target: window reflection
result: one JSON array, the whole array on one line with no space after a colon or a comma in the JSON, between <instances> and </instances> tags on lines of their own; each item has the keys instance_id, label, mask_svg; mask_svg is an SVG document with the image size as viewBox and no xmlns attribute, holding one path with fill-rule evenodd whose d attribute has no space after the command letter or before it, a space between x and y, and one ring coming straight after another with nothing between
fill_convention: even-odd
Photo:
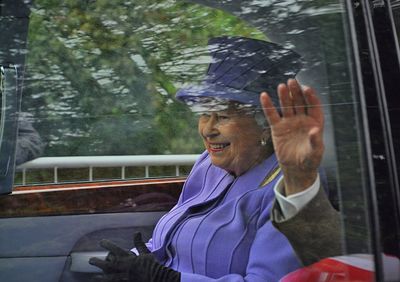
<instances>
[{"instance_id":1,"label":"window reflection","mask_svg":"<svg viewBox=\"0 0 400 282\"><path fill-rule=\"evenodd\" d=\"M206 48L208 38L215 35L239 32L260 37L264 35L232 15L200 5L171 1L137 1L133 3L122 1L107 3L100 1L69 4L50 4L45 1L36 1L31 10L29 38L30 49L27 57L27 80L23 108L35 115L37 127L48 143L45 156L70 155L131 155L177 153L199 153L201 149L191 113L173 99L176 91L184 83L189 83L201 79L209 59ZM46 50L46 56L41 55Z\"/></svg>"},{"instance_id":2,"label":"window reflection","mask_svg":"<svg viewBox=\"0 0 400 282\"><path fill-rule=\"evenodd\" d=\"M174 99L177 90L186 86L200 84L210 60L207 48L209 38L225 35L236 35L276 42L302 55L302 68L298 76L299 81L315 88L323 102L326 124L325 136L326 148L323 164L333 204L343 212L348 252L370 252L369 233L364 195L365 170L361 153L362 142L358 116L359 105L352 67L351 40L348 34L345 10L342 1L192 1L188 3L181 1L81 1L61 4L38 0L34 2L31 11L27 51L23 110L33 114L33 124L47 145L44 156L140 155L201 153L203 149L197 131L196 117L185 107ZM86 178L77 172L66 170L61 175L75 175L72 180ZM100 174L119 175L119 172L106 172L96 169ZM160 169L162 175L172 174ZM96 174L93 179L104 179ZM48 178L47 171L42 178Z\"/></svg>"}]
</instances>

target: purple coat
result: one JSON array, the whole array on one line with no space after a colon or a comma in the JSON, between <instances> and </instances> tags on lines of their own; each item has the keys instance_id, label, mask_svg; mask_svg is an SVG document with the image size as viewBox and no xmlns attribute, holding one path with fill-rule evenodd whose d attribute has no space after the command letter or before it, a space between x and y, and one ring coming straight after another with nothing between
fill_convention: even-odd
<instances>
[{"instance_id":1,"label":"purple coat","mask_svg":"<svg viewBox=\"0 0 400 282\"><path fill-rule=\"evenodd\" d=\"M280 175L276 175L271 182L264 186L260 186L266 176L276 169L278 165L275 154L244 174L236 178L224 170L212 165L208 153L204 152L199 158L193 168L185 184L177 205L159 221L153 233L153 237L150 243L150 248L159 260L165 265L181 272L181 281L188 281L192 282L201 281L230 281L273 282L277 281L286 274L300 267L299 262L292 248L284 235L275 229L271 224L270 213L274 198L273 187Z\"/></svg>"}]
</instances>

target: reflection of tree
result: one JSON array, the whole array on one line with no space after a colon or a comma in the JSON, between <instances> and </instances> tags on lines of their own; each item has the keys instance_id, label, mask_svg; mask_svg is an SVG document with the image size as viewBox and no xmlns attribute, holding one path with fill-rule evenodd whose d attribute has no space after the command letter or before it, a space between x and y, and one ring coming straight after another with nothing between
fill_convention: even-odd
<instances>
[{"instance_id":1,"label":"reflection of tree","mask_svg":"<svg viewBox=\"0 0 400 282\"><path fill-rule=\"evenodd\" d=\"M23 106L25 110L36 113L38 131L49 141L48 155L123 154L150 154L199 152L201 147L197 139L195 121L185 107L173 100L176 90L184 83L195 83L203 76L207 62L205 58L207 41L210 37L226 34L236 34L258 37L264 37L247 26L240 20L221 11L197 5L173 1L143 0L139 1L62 1L38 0L32 9L29 34L29 52L27 56L27 70Z\"/></svg>"}]
</instances>

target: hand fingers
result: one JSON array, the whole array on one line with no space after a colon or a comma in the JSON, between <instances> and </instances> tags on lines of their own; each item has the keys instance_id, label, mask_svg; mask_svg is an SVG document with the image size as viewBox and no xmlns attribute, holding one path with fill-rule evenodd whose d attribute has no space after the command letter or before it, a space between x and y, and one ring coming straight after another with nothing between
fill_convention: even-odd
<instances>
[{"instance_id":1,"label":"hand fingers","mask_svg":"<svg viewBox=\"0 0 400 282\"><path fill-rule=\"evenodd\" d=\"M114 262L117 258L117 257L114 253L110 252L109 252L106 257L105 260L107 261Z\"/></svg>"},{"instance_id":2,"label":"hand fingers","mask_svg":"<svg viewBox=\"0 0 400 282\"><path fill-rule=\"evenodd\" d=\"M301 88L301 85L294 79L289 79L287 85L283 84L283 83L278 86L278 93L283 117L291 117L295 115L302 115L306 114L317 121L323 127L324 117L321 103L316 94L314 89L307 87ZM275 124L281 120L281 117L274 106L270 98L266 92L263 92L260 97L260 101L262 105L267 120L271 126Z\"/></svg>"},{"instance_id":3,"label":"hand fingers","mask_svg":"<svg viewBox=\"0 0 400 282\"><path fill-rule=\"evenodd\" d=\"M104 239L100 241L100 246L108 250L112 253L116 255L117 256L128 256L132 254L130 252L119 247L110 241L105 239Z\"/></svg>"},{"instance_id":4,"label":"hand fingers","mask_svg":"<svg viewBox=\"0 0 400 282\"><path fill-rule=\"evenodd\" d=\"M110 262L106 261L103 260L96 257L93 257L89 259L89 264L93 265L103 270L103 272L107 273L108 272L113 268L110 266Z\"/></svg>"},{"instance_id":5,"label":"hand fingers","mask_svg":"<svg viewBox=\"0 0 400 282\"><path fill-rule=\"evenodd\" d=\"M316 120L319 124L323 125L324 121L324 117L321 103L313 89L309 87L305 87L303 91L304 95L304 97L308 106L307 111L308 115Z\"/></svg>"},{"instance_id":6,"label":"hand fingers","mask_svg":"<svg viewBox=\"0 0 400 282\"><path fill-rule=\"evenodd\" d=\"M288 82L288 86L292 95L292 103L293 109L296 114L296 115L300 115L305 114L306 109L305 106L306 106L305 101L301 87L297 81L298 80L293 79L289 79Z\"/></svg>"},{"instance_id":7,"label":"hand fingers","mask_svg":"<svg viewBox=\"0 0 400 282\"><path fill-rule=\"evenodd\" d=\"M283 117L290 117L294 115L293 105L292 100L288 86L285 84L281 83L280 85L279 83L277 90L279 98L281 109Z\"/></svg>"},{"instance_id":8,"label":"hand fingers","mask_svg":"<svg viewBox=\"0 0 400 282\"><path fill-rule=\"evenodd\" d=\"M138 232L134 234L134 244L136 248L140 255L141 254L146 254L151 253L143 241L142 236L140 232Z\"/></svg>"},{"instance_id":9,"label":"hand fingers","mask_svg":"<svg viewBox=\"0 0 400 282\"><path fill-rule=\"evenodd\" d=\"M278 122L280 120L280 116L278 112L272 102L269 96L266 92L262 92L260 96L260 100L263 110L265 116L268 122L271 126Z\"/></svg>"}]
</instances>

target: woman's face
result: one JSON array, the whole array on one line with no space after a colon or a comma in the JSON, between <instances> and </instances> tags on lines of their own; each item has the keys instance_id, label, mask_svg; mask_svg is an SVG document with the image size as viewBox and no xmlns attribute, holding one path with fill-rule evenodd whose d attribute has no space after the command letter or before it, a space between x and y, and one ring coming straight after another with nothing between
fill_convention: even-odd
<instances>
[{"instance_id":1,"label":"woman's face","mask_svg":"<svg viewBox=\"0 0 400 282\"><path fill-rule=\"evenodd\" d=\"M254 115L230 107L225 111L204 113L199 117L198 129L201 136L202 136L205 147L208 151L213 164L237 176L242 174L266 158L268 154L266 146L261 146L260 142L263 135L263 131L254 118Z\"/></svg>"}]
</instances>

